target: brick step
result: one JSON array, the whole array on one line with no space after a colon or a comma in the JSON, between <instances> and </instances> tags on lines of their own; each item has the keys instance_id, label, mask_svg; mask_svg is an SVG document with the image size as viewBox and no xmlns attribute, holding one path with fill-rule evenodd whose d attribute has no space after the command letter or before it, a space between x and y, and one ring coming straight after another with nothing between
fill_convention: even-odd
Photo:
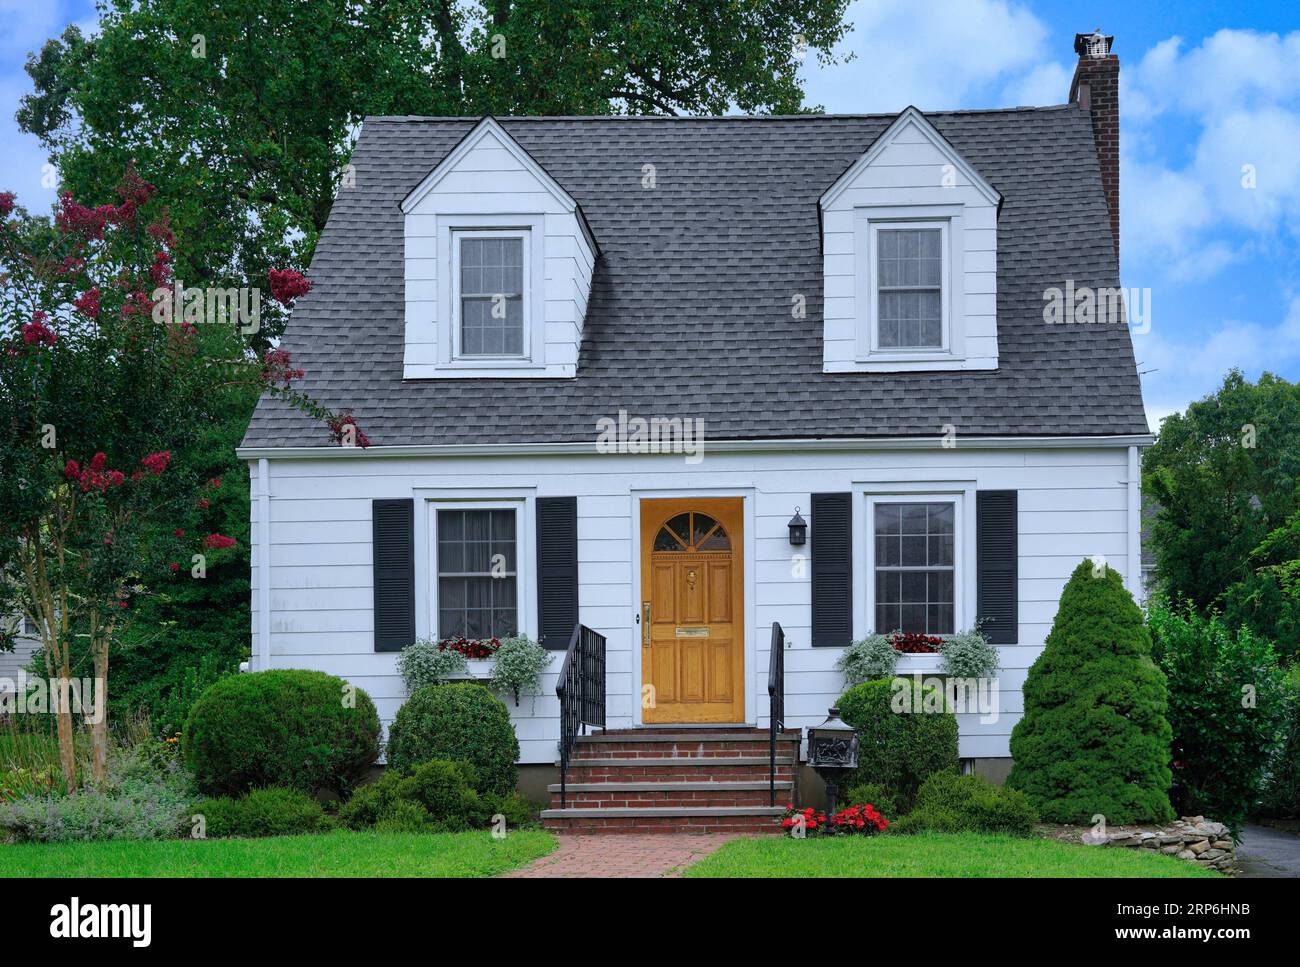
<instances>
[{"instance_id":1,"label":"brick step","mask_svg":"<svg viewBox=\"0 0 1300 967\"><path fill-rule=\"evenodd\" d=\"M600 782L634 782L767 781L771 767L767 757L739 757L729 758L680 756L664 758L647 757L571 760L566 781L572 784ZM779 782L793 779L794 758L778 756L776 778Z\"/></svg>"},{"instance_id":2,"label":"brick step","mask_svg":"<svg viewBox=\"0 0 1300 967\"><path fill-rule=\"evenodd\" d=\"M707 781L699 782L638 782L611 781L603 782L567 784L565 805L576 808L625 808L719 806L769 806L769 783L756 781L726 782ZM778 801L785 802L791 795L794 783L788 779L776 782ZM553 784L549 787L552 808L560 808L560 785Z\"/></svg>"},{"instance_id":3,"label":"brick step","mask_svg":"<svg viewBox=\"0 0 1300 967\"><path fill-rule=\"evenodd\" d=\"M672 734L591 736L581 737L575 742L572 755L573 760L652 758L686 758L693 757L710 758L765 757L770 753L770 739L766 736L710 734ZM798 747L798 738L793 736L780 736L777 742L778 755L793 756Z\"/></svg>"},{"instance_id":4,"label":"brick step","mask_svg":"<svg viewBox=\"0 0 1300 967\"><path fill-rule=\"evenodd\" d=\"M777 819L784 813L784 807L761 807L607 808L576 808L543 810L542 817L545 829L575 834L658 833L770 832L781 833Z\"/></svg>"}]
</instances>

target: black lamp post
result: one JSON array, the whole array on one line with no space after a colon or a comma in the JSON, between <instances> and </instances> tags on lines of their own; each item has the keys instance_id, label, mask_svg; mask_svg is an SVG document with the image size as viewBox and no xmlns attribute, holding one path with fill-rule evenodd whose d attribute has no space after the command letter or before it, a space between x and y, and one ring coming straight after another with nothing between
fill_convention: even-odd
<instances>
[{"instance_id":1,"label":"black lamp post","mask_svg":"<svg viewBox=\"0 0 1300 967\"><path fill-rule=\"evenodd\" d=\"M789 530L789 543L793 546L802 546L806 543L807 531L807 523L801 516L799 512L799 508L796 508L796 512L793 518L789 522L788 526Z\"/></svg>"},{"instance_id":2,"label":"black lamp post","mask_svg":"<svg viewBox=\"0 0 1300 967\"><path fill-rule=\"evenodd\" d=\"M808 730L808 753L809 763L826 784L828 799L828 816L834 815L840 779L858 766L859 738L857 731L840 719L838 708L832 707L825 722Z\"/></svg>"}]
</instances>

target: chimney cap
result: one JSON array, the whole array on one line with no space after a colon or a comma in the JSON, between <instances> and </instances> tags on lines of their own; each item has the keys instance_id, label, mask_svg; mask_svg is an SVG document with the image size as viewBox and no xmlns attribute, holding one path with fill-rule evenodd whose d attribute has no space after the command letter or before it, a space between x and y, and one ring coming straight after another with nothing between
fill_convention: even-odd
<instances>
[{"instance_id":1,"label":"chimney cap","mask_svg":"<svg viewBox=\"0 0 1300 967\"><path fill-rule=\"evenodd\" d=\"M1110 55L1114 39L1113 35L1103 35L1099 27L1097 30L1091 33L1079 33L1075 34L1074 49L1081 58L1097 59Z\"/></svg>"}]
</instances>

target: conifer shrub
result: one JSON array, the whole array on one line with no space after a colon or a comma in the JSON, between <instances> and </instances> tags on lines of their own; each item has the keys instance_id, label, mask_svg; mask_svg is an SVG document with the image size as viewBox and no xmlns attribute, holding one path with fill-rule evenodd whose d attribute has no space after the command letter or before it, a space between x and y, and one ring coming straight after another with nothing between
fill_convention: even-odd
<instances>
[{"instance_id":1,"label":"conifer shrub","mask_svg":"<svg viewBox=\"0 0 1300 967\"><path fill-rule=\"evenodd\" d=\"M1174 816L1169 802L1171 729L1167 719L1166 678L1152 659L1150 638L1141 613L1115 570L1085 560L1077 567L1063 591L1054 624L1023 688L1025 713L1013 730L1010 746L1014 764L1006 786L1024 791L1045 822L1089 823L1099 813L1111 824L1167 821Z\"/></svg>"}]
</instances>

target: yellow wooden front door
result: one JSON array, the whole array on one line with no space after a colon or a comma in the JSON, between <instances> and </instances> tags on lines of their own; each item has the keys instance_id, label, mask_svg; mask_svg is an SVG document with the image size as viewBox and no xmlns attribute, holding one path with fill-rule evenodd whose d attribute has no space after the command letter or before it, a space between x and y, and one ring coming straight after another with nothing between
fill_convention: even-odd
<instances>
[{"instance_id":1,"label":"yellow wooden front door","mask_svg":"<svg viewBox=\"0 0 1300 967\"><path fill-rule=\"evenodd\" d=\"M641 504L641 645L643 722L648 723L744 723L743 506L741 498L642 499Z\"/></svg>"}]
</instances>

